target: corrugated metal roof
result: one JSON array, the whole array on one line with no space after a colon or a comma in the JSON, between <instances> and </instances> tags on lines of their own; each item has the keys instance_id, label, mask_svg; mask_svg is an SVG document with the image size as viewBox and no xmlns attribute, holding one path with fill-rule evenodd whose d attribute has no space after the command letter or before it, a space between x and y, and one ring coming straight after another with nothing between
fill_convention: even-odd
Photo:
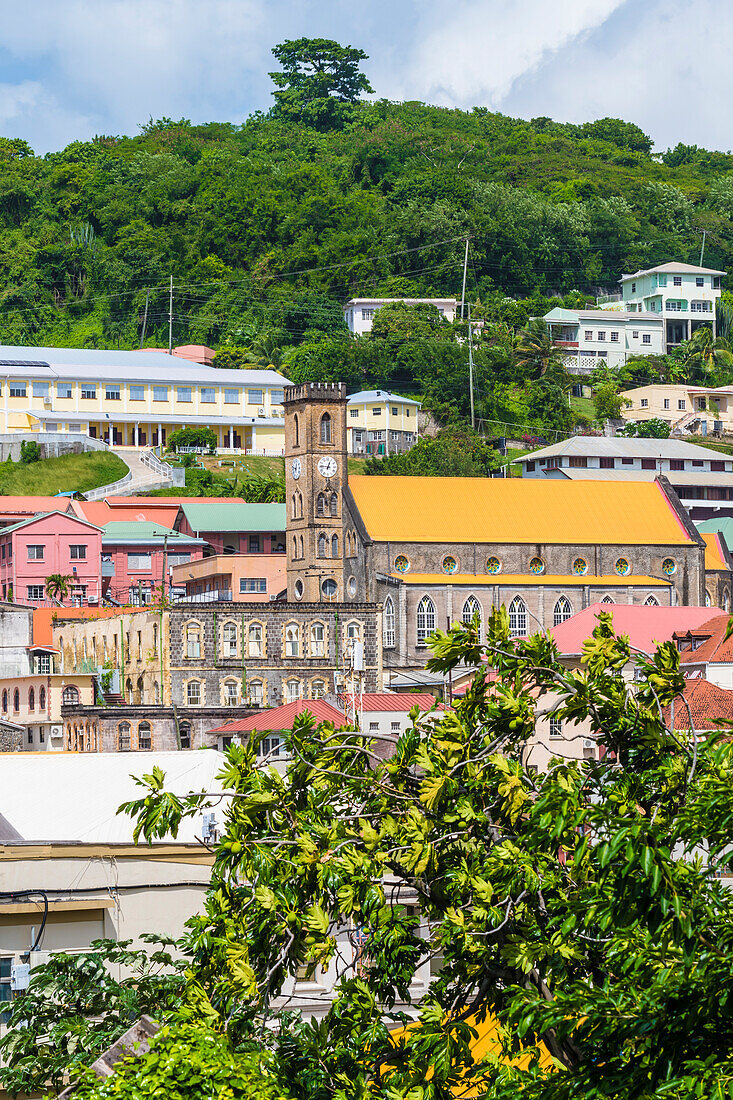
<instances>
[{"instance_id":1,"label":"corrugated metal roof","mask_svg":"<svg viewBox=\"0 0 733 1100\"><path fill-rule=\"evenodd\" d=\"M516 460L521 463L547 457L570 456L672 459L707 460L723 460L733 463L733 457L725 452L699 446L676 439L637 438L590 436L575 436L527 454Z\"/></svg>"},{"instance_id":2,"label":"corrugated metal roof","mask_svg":"<svg viewBox=\"0 0 733 1100\"><path fill-rule=\"evenodd\" d=\"M307 712L311 714L320 722L331 722L338 728L348 724L345 714L322 699L300 700L248 716L212 729L208 732L229 735L241 733L282 731L291 729L295 718L299 715Z\"/></svg>"},{"instance_id":3,"label":"corrugated metal roof","mask_svg":"<svg viewBox=\"0 0 733 1100\"><path fill-rule=\"evenodd\" d=\"M192 530L196 532L280 532L286 529L286 504L272 503L263 504L230 502L214 503L199 500L193 501L181 499L181 508Z\"/></svg>"},{"instance_id":4,"label":"corrugated metal roof","mask_svg":"<svg viewBox=\"0 0 733 1100\"><path fill-rule=\"evenodd\" d=\"M634 574L622 576L615 574L608 575L514 574L507 573L491 574L485 573L479 574L412 573L404 574L392 573L392 577L406 584L421 585L439 584L442 588L449 584L453 586L484 586L492 584L504 585L563 586L581 586L590 585L606 587L613 586L627 586L631 583L639 587L670 586L672 582L666 579Z\"/></svg>"},{"instance_id":5,"label":"corrugated metal roof","mask_svg":"<svg viewBox=\"0 0 733 1100\"><path fill-rule=\"evenodd\" d=\"M663 273L694 274L727 275L725 271L717 269L712 269L679 262L668 262L657 266L646 269L642 269L632 274L623 274L618 282L622 282L648 274L659 272Z\"/></svg>"},{"instance_id":6,"label":"corrugated metal roof","mask_svg":"<svg viewBox=\"0 0 733 1100\"><path fill-rule=\"evenodd\" d=\"M125 380L124 382L166 380L168 384L207 383L222 385L228 383L245 388L250 385L266 384L280 388L291 383L276 370L262 369L221 369L200 365L179 357L156 351L132 351L14 346L0 345L0 360L31 364L21 367L3 366L0 373L12 376L18 375L54 379L57 375L64 378Z\"/></svg>"},{"instance_id":7,"label":"corrugated metal roof","mask_svg":"<svg viewBox=\"0 0 733 1100\"><path fill-rule=\"evenodd\" d=\"M701 534L706 543L705 562L705 569L712 571L729 571L730 568L726 560L726 556L720 540L721 536L716 532L706 532Z\"/></svg>"},{"instance_id":8,"label":"corrugated metal roof","mask_svg":"<svg viewBox=\"0 0 733 1100\"><path fill-rule=\"evenodd\" d=\"M628 321L633 320L642 328L647 322L656 323L661 323L663 318L654 314L612 309L602 309L590 310L582 309L572 310L556 307L544 316L543 320L553 322L565 322L572 323L582 321L597 320L605 327L616 321Z\"/></svg>"},{"instance_id":9,"label":"corrugated metal roof","mask_svg":"<svg viewBox=\"0 0 733 1100\"><path fill-rule=\"evenodd\" d=\"M729 549L733 544L733 517L725 517L716 517L702 521L698 521L695 525L703 536L707 533L716 532L721 532Z\"/></svg>"},{"instance_id":10,"label":"corrugated metal roof","mask_svg":"<svg viewBox=\"0 0 733 1100\"><path fill-rule=\"evenodd\" d=\"M4 535L33 524L39 520L54 514L59 515L68 520L82 525L88 527L99 529L96 525L72 512L68 512L57 509L52 509L51 511L39 513L35 515L11 525L0 528L0 534Z\"/></svg>"},{"instance_id":11,"label":"corrugated metal roof","mask_svg":"<svg viewBox=\"0 0 733 1100\"><path fill-rule=\"evenodd\" d=\"M659 484L634 481L581 483L563 480L526 479L411 477L354 475L348 482L370 537L378 542L571 544L686 545L693 541Z\"/></svg>"},{"instance_id":12,"label":"corrugated metal roof","mask_svg":"<svg viewBox=\"0 0 733 1100\"><path fill-rule=\"evenodd\" d=\"M421 407L421 402L393 393L387 390L370 390L368 391L360 391L349 396L348 400L348 404L381 401L389 403L392 399L411 406Z\"/></svg>"},{"instance_id":13,"label":"corrugated metal roof","mask_svg":"<svg viewBox=\"0 0 733 1100\"><path fill-rule=\"evenodd\" d=\"M19 515L33 515L41 512L58 511L71 512L73 504L70 498L64 498L52 496L9 496L0 496L0 516Z\"/></svg>"},{"instance_id":14,"label":"corrugated metal roof","mask_svg":"<svg viewBox=\"0 0 733 1100\"><path fill-rule=\"evenodd\" d=\"M407 713L416 706L423 711L427 711L436 705L436 697L429 693L416 692L414 693L368 693L354 695L348 694L342 696L350 708L356 705L357 712L393 712Z\"/></svg>"},{"instance_id":15,"label":"corrugated metal roof","mask_svg":"<svg viewBox=\"0 0 733 1100\"><path fill-rule=\"evenodd\" d=\"M103 528L103 544L110 544L120 542L131 542L162 545L167 537L168 546L176 545L203 545L205 540L190 536L149 521L112 521L105 524Z\"/></svg>"},{"instance_id":16,"label":"corrugated metal roof","mask_svg":"<svg viewBox=\"0 0 733 1100\"><path fill-rule=\"evenodd\" d=\"M581 654L583 642L592 636L600 611L612 614L614 628L617 634L628 635L631 645L645 652L649 652L662 642L671 640L674 634L698 627L710 619L711 608L682 606L668 607L618 603L612 605L596 602L553 628L550 632L561 653L567 655Z\"/></svg>"},{"instance_id":17,"label":"corrugated metal roof","mask_svg":"<svg viewBox=\"0 0 733 1100\"><path fill-rule=\"evenodd\" d=\"M562 477L575 481L653 481L661 475L659 471L623 468L617 469L550 467L544 471L549 478ZM733 472L716 472L703 470L691 471L678 471L664 470L660 472L673 486L729 487L733 485ZM722 503L710 501L711 504Z\"/></svg>"}]
</instances>

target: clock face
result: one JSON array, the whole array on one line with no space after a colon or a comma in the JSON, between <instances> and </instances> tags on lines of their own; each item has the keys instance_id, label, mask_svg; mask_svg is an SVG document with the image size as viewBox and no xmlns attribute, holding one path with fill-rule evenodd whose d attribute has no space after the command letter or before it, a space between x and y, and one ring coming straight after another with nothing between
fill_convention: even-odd
<instances>
[{"instance_id":1,"label":"clock face","mask_svg":"<svg viewBox=\"0 0 733 1100\"><path fill-rule=\"evenodd\" d=\"M295 480L299 479L301 475L301 462L299 458L295 458L292 462L292 475Z\"/></svg>"},{"instance_id":2,"label":"clock face","mask_svg":"<svg viewBox=\"0 0 733 1100\"><path fill-rule=\"evenodd\" d=\"M337 463L334 457L328 456L323 456L318 463L318 470L321 475L326 478L332 477L336 474L337 468Z\"/></svg>"}]
</instances>

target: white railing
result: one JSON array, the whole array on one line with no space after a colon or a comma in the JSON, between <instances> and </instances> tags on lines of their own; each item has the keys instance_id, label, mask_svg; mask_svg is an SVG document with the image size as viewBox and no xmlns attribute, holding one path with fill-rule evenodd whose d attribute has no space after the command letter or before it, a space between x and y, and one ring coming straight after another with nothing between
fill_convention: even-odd
<instances>
[{"instance_id":1,"label":"white railing","mask_svg":"<svg viewBox=\"0 0 733 1100\"><path fill-rule=\"evenodd\" d=\"M89 501L94 501L102 499L109 495L117 495L121 489L128 487L133 480L133 472L129 469L127 475L113 483L93 489L83 494L85 499Z\"/></svg>"},{"instance_id":2,"label":"white railing","mask_svg":"<svg viewBox=\"0 0 733 1100\"><path fill-rule=\"evenodd\" d=\"M599 305L615 302L619 302L623 299L621 293L616 292L610 294L598 296L596 298L596 304Z\"/></svg>"},{"instance_id":3,"label":"white railing","mask_svg":"<svg viewBox=\"0 0 733 1100\"><path fill-rule=\"evenodd\" d=\"M169 481L173 481L173 469L171 465L157 456L153 450L148 450L141 455L141 462L159 476L164 478Z\"/></svg>"}]
</instances>

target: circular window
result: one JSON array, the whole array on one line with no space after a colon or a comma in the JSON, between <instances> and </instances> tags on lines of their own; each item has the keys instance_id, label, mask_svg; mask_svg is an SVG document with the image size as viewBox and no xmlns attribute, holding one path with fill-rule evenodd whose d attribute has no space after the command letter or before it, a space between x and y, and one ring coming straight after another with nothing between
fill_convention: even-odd
<instances>
[{"instance_id":1,"label":"circular window","mask_svg":"<svg viewBox=\"0 0 733 1100\"><path fill-rule=\"evenodd\" d=\"M403 574L408 572L410 568L410 560L404 555L399 555L395 558L394 567L397 572Z\"/></svg>"},{"instance_id":2,"label":"circular window","mask_svg":"<svg viewBox=\"0 0 733 1100\"><path fill-rule=\"evenodd\" d=\"M304 589L303 587L303 583L301 579L297 579L295 583L294 590L295 598L299 600L302 599Z\"/></svg>"},{"instance_id":3,"label":"circular window","mask_svg":"<svg viewBox=\"0 0 733 1100\"><path fill-rule=\"evenodd\" d=\"M676 571L677 566L674 560L670 558L665 558L662 563L662 571L668 576L673 575Z\"/></svg>"},{"instance_id":4,"label":"circular window","mask_svg":"<svg viewBox=\"0 0 733 1100\"><path fill-rule=\"evenodd\" d=\"M348 591L350 596L353 597L356 595L357 589L357 582L355 577L351 576L348 581Z\"/></svg>"},{"instance_id":5,"label":"circular window","mask_svg":"<svg viewBox=\"0 0 733 1100\"><path fill-rule=\"evenodd\" d=\"M442 566L443 571L448 574L452 574L456 572L458 567L457 559L450 555L443 557Z\"/></svg>"},{"instance_id":6,"label":"circular window","mask_svg":"<svg viewBox=\"0 0 733 1100\"><path fill-rule=\"evenodd\" d=\"M537 556L530 559L529 566L529 571L534 575L538 575L543 573L545 568L543 560Z\"/></svg>"},{"instance_id":7,"label":"circular window","mask_svg":"<svg viewBox=\"0 0 733 1100\"><path fill-rule=\"evenodd\" d=\"M498 574L501 570L501 563L498 557L492 556L487 559L486 565L486 569L489 574Z\"/></svg>"},{"instance_id":8,"label":"circular window","mask_svg":"<svg viewBox=\"0 0 733 1100\"><path fill-rule=\"evenodd\" d=\"M631 567L629 561L622 557L615 562L615 569L616 573L623 576L628 575L631 571Z\"/></svg>"},{"instance_id":9,"label":"circular window","mask_svg":"<svg viewBox=\"0 0 733 1100\"><path fill-rule=\"evenodd\" d=\"M337 591L337 582L332 578L327 578L322 582L321 589L323 594L329 598L333 597Z\"/></svg>"},{"instance_id":10,"label":"circular window","mask_svg":"<svg viewBox=\"0 0 733 1100\"><path fill-rule=\"evenodd\" d=\"M577 575L585 575L589 569L586 560L579 557L573 561L572 568L573 573Z\"/></svg>"}]
</instances>

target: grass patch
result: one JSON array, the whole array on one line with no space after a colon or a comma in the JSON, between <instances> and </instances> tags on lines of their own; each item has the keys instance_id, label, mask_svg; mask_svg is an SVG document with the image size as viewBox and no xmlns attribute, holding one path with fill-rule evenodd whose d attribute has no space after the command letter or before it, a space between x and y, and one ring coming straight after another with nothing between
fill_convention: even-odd
<instances>
[{"instance_id":1,"label":"grass patch","mask_svg":"<svg viewBox=\"0 0 733 1100\"><path fill-rule=\"evenodd\" d=\"M686 439L679 441L702 447L728 455L733 455L733 441L704 441L701 439Z\"/></svg>"},{"instance_id":2,"label":"grass patch","mask_svg":"<svg viewBox=\"0 0 733 1100\"><path fill-rule=\"evenodd\" d=\"M69 454L45 459L25 465L18 463L0 463L0 495L45 495L52 496L60 492L76 491L83 492L117 481L127 473L128 468L118 456L104 451L90 451L79 454Z\"/></svg>"},{"instance_id":3,"label":"grass patch","mask_svg":"<svg viewBox=\"0 0 733 1100\"><path fill-rule=\"evenodd\" d=\"M573 411L577 414L582 415L592 420L596 419L595 407L592 399L583 397L576 397L571 395L570 400L570 404Z\"/></svg>"}]
</instances>

